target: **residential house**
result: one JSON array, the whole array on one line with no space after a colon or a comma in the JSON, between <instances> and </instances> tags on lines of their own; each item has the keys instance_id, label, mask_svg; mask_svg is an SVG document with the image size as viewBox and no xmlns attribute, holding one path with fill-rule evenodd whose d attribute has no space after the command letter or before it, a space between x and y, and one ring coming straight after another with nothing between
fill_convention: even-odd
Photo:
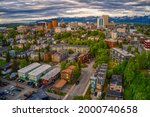
<instances>
[{"instance_id":1,"label":"residential house","mask_svg":"<svg viewBox=\"0 0 150 117\"><path fill-rule=\"evenodd\" d=\"M123 99L123 91L122 80L122 76L120 75L113 75L111 79L110 80L110 84L107 91L106 98L107 99L112 99L110 100L114 99L118 99L116 100L121 99Z\"/></svg>"},{"instance_id":2,"label":"residential house","mask_svg":"<svg viewBox=\"0 0 150 117\"><path fill-rule=\"evenodd\" d=\"M101 96L102 93L104 89L104 86L106 79L107 68L108 68L107 64L101 64L103 65L99 65L96 71L96 72L93 76L92 75L90 79L91 83L91 91L92 93L97 95L98 97Z\"/></svg>"},{"instance_id":3,"label":"residential house","mask_svg":"<svg viewBox=\"0 0 150 117\"><path fill-rule=\"evenodd\" d=\"M12 68L13 64L11 63L12 62L8 63L2 66L0 66L0 70L1 72L2 78L7 78L10 74L12 72Z\"/></svg>"}]
</instances>

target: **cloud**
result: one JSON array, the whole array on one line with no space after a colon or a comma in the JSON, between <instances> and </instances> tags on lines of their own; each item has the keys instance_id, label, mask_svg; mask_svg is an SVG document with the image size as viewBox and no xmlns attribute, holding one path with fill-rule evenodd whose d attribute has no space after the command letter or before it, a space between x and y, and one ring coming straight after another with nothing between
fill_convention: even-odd
<instances>
[{"instance_id":1,"label":"cloud","mask_svg":"<svg viewBox=\"0 0 150 117\"><path fill-rule=\"evenodd\" d=\"M138 15L150 15L150 1L146 0L97 0L0 0L0 23L17 22L30 20L43 19L51 18L56 17L71 17L78 16L76 17L85 16L99 16L105 14L107 14L111 16L118 16L131 15L129 16Z\"/></svg>"}]
</instances>

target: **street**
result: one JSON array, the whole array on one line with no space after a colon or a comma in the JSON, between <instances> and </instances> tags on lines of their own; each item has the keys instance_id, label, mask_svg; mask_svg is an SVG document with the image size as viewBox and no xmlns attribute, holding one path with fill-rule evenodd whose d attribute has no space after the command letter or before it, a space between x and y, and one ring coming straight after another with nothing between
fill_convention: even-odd
<instances>
[{"instance_id":1,"label":"street","mask_svg":"<svg viewBox=\"0 0 150 117\"><path fill-rule=\"evenodd\" d=\"M82 95L86 93L84 92L88 89L90 78L93 73L93 67L94 61L92 61L88 66L87 68L82 68L81 73L80 79L80 83L77 85L73 85L67 94L64 98L64 100L72 100L74 96L84 96Z\"/></svg>"}]
</instances>

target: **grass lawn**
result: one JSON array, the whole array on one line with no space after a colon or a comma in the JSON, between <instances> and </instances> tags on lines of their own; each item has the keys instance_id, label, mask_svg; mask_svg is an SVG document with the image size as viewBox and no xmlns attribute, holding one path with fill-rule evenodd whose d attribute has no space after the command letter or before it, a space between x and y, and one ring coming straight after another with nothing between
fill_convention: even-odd
<instances>
[{"instance_id":1,"label":"grass lawn","mask_svg":"<svg viewBox=\"0 0 150 117\"><path fill-rule=\"evenodd\" d=\"M2 66L6 64L6 61L0 59L0 66Z\"/></svg>"}]
</instances>

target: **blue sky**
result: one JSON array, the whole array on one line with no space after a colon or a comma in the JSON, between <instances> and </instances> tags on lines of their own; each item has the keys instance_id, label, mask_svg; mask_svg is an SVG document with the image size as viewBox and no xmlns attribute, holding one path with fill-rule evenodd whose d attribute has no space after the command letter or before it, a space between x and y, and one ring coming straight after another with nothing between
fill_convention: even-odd
<instances>
[{"instance_id":1,"label":"blue sky","mask_svg":"<svg viewBox=\"0 0 150 117\"><path fill-rule=\"evenodd\" d=\"M0 0L0 23L19 22L33 20L43 19L47 19L57 17L72 17L91 16L100 16L104 14L107 14L111 16L122 16L129 15L127 16L142 15L150 15L150 0Z\"/></svg>"}]
</instances>

